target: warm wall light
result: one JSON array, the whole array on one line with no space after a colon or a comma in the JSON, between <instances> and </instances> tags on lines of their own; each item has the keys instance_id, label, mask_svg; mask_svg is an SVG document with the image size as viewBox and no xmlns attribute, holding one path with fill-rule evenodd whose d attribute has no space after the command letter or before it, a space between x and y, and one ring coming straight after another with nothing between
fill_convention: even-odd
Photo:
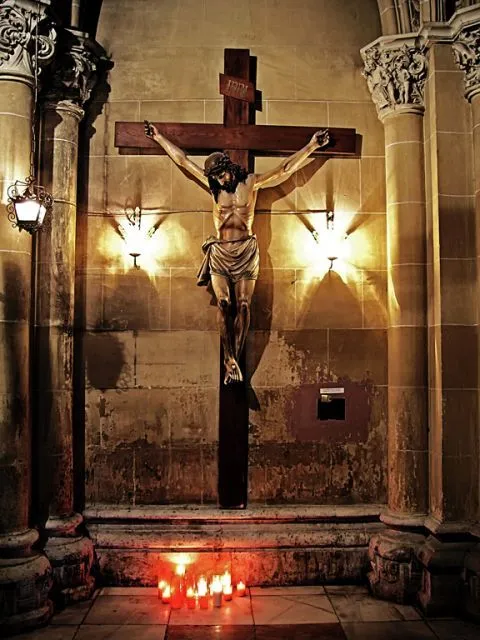
<instances>
[{"instance_id":1,"label":"warm wall light","mask_svg":"<svg viewBox=\"0 0 480 640\"><path fill-rule=\"evenodd\" d=\"M161 222L157 221L153 226L148 227L145 222L148 217L148 212L143 211L138 206L134 208L130 207L125 208L123 214L125 223L117 222L117 232L122 238L125 244L126 253L133 258L134 268L139 269L140 265L137 263L137 259L142 255L142 267L148 271L152 271L152 266L155 262L153 251L157 257L159 250L159 243L153 246L151 240L159 228Z\"/></svg>"},{"instance_id":2,"label":"warm wall light","mask_svg":"<svg viewBox=\"0 0 480 640\"><path fill-rule=\"evenodd\" d=\"M36 141L36 122L38 95L39 47L38 24L40 20L40 6L38 2L38 14L35 27L34 52L32 63L34 74L32 109L31 119L30 175L23 181L18 180L7 188L8 201L7 206L8 219L20 230L25 230L31 234L41 227L46 213L51 210L53 203L53 198L44 187L36 184L35 171Z\"/></svg>"},{"instance_id":3,"label":"warm wall light","mask_svg":"<svg viewBox=\"0 0 480 640\"><path fill-rule=\"evenodd\" d=\"M137 259L142 253L144 247L145 237L141 225L141 211L139 207L136 207L132 212L126 211L125 216L128 224L125 226L119 224L119 229L126 244L128 254L133 257L135 268L140 268L137 263Z\"/></svg>"},{"instance_id":4,"label":"warm wall light","mask_svg":"<svg viewBox=\"0 0 480 640\"><path fill-rule=\"evenodd\" d=\"M338 232L335 228L334 221L334 211L326 211L326 234L321 237L315 229L312 233L315 239L321 246L326 257L330 262L329 270L332 270L334 265L334 261L344 256L345 250L345 243L346 235Z\"/></svg>"}]
</instances>

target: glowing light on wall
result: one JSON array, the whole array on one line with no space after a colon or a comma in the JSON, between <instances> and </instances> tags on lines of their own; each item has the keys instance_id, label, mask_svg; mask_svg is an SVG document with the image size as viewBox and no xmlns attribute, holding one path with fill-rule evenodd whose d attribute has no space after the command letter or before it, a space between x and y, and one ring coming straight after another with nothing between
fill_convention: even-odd
<instances>
[{"instance_id":1,"label":"glowing light on wall","mask_svg":"<svg viewBox=\"0 0 480 640\"><path fill-rule=\"evenodd\" d=\"M152 237L158 229L158 225L154 225L147 230L145 224L142 225L142 213L140 208L138 206L133 210L125 210L126 225L118 224L118 230L124 241L126 253L133 259L133 264L134 268L141 268L137 261L141 256L147 258L147 265L150 261L153 247L150 241Z\"/></svg>"},{"instance_id":2,"label":"glowing light on wall","mask_svg":"<svg viewBox=\"0 0 480 640\"><path fill-rule=\"evenodd\" d=\"M320 248L321 255L329 263L328 270L332 270L337 266L339 262L344 262L348 257L349 252L348 250L347 235L344 230L335 226L335 217L333 211L326 211L326 227L324 231L320 233L316 230L312 230L312 234Z\"/></svg>"},{"instance_id":3,"label":"glowing light on wall","mask_svg":"<svg viewBox=\"0 0 480 640\"><path fill-rule=\"evenodd\" d=\"M195 562L198 556L198 553L187 553L182 552L178 553L171 553L167 555L168 560L178 567L187 567Z\"/></svg>"}]
</instances>

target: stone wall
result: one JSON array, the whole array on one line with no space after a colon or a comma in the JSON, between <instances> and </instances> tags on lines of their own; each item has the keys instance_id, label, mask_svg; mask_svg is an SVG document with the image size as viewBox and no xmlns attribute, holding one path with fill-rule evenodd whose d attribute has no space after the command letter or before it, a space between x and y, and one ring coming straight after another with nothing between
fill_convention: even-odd
<instances>
[{"instance_id":1,"label":"stone wall","mask_svg":"<svg viewBox=\"0 0 480 640\"><path fill-rule=\"evenodd\" d=\"M261 274L254 298L251 330L247 346L247 372L250 388L250 501L272 503L383 503L386 499L387 275L386 271L384 135L364 80L359 49L381 33L376 0L281 0L222 2L218 0L145 0L138 2L104 0L97 38L111 55L114 65L103 93L99 92L90 109L83 162L84 199L78 226L77 323L85 331L77 363L85 370L85 438L86 502L92 504L217 503L219 345L211 296L194 284L203 239L212 232L210 195L163 156L120 156L113 144L116 120L143 121L222 122L223 104L218 92L218 73L223 70L223 48L248 48L257 59L257 87L262 93L262 110L257 112L256 124L355 127L361 138L361 154L355 159L314 160L288 182L259 194L255 227L261 249ZM143 207L146 226L161 223L139 260L140 270L134 270L116 226L126 205ZM330 272L310 229L325 237L325 214L308 210L334 208L336 229L347 231L349 257ZM344 386L347 398L345 422L316 419L320 386ZM271 168L279 159L257 159L256 171ZM167 211L147 215L150 208Z\"/></svg>"}]
</instances>

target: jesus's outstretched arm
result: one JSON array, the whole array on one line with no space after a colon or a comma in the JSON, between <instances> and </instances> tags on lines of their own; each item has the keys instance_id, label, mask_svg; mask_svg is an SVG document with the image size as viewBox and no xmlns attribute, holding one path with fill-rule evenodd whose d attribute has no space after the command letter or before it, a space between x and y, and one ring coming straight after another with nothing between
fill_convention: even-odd
<instances>
[{"instance_id":1,"label":"jesus's outstretched arm","mask_svg":"<svg viewBox=\"0 0 480 640\"><path fill-rule=\"evenodd\" d=\"M255 180L254 189L259 189L278 185L286 180L296 171L300 168L302 164L314 151L327 147L331 142L328 130L322 129L315 133L310 141L302 148L298 151L281 162L278 166L271 170L255 176Z\"/></svg>"},{"instance_id":2,"label":"jesus's outstretched arm","mask_svg":"<svg viewBox=\"0 0 480 640\"><path fill-rule=\"evenodd\" d=\"M160 145L171 159L179 166L183 168L191 174L207 187L209 186L208 180L203 171L198 165L193 162L186 156L185 152L174 144L159 132L155 125L145 120L145 135Z\"/></svg>"}]
</instances>

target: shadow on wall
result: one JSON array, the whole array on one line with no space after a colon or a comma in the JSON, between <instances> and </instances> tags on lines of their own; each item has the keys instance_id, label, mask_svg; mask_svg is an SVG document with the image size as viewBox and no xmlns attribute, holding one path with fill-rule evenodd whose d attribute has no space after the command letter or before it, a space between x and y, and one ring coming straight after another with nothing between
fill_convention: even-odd
<instances>
[{"instance_id":1,"label":"shadow on wall","mask_svg":"<svg viewBox=\"0 0 480 640\"><path fill-rule=\"evenodd\" d=\"M260 275L256 287L252 303L252 319L250 329L258 332L255 339L255 352L248 357L249 365L247 373L247 382L249 402L249 408L256 411L260 409L259 401L254 389L251 384L251 380L257 369L270 339L274 299L274 285L273 278L262 277L262 273L272 273L273 266L269 251L272 235L271 225L272 207L277 200L286 198L292 194L297 186L297 179L295 175L282 184L280 191L273 187L260 192L256 208L263 210L255 216L254 231L257 235L260 254ZM302 168L302 185L307 183L312 177L328 160L323 158L314 160ZM309 231L314 231L306 216L300 213L290 215L296 215Z\"/></svg>"},{"instance_id":2,"label":"shadow on wall","mask_svg":"<svg viewBox=\"0 0 480 640\"><path fill-rule=\"evenodd\" d=\"M83 347L86 369L86 373L90 384L94 387L100 389L108 389L115 388L119 385L122 371L125 367L124 347L115 334L102 332L85 334L83 341Z\"/></svg>"},{"instance_id":3,"label":"shadow on wall","mask_svg":"<svg viewBox=\"0 0 480 640\"><path fill-rule=\"evenodd\" d=\"M333 326L342 326L342 316L359 317L359 329L361 325L362 310L357 296L355 296L339 274L331 270L326 272L323 278L313 279L306 284L306 290L303 303L297 311L297 326L298 330L307 329L326 328L329 324Z\"/></svg>"}]
</instances>

